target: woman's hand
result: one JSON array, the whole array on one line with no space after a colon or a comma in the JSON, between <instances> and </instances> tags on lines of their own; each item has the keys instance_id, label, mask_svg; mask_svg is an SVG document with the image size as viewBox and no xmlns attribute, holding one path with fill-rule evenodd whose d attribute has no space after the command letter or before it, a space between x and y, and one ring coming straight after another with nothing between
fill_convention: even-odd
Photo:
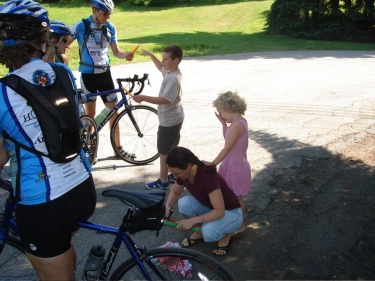
<instances>
[{"instance_id":1,"label":"woman's hand","mask_svg":"<svg viewBox=\"0 0 375 281\"><path fill-rule=\"evenodd\" d=\"M190 219L186 219L176 222L179 224L175 227L178 229L182 231L184 231L188 230L196 224L195 219L196 218L188 218Z\"/></svg>"}]
</instances>

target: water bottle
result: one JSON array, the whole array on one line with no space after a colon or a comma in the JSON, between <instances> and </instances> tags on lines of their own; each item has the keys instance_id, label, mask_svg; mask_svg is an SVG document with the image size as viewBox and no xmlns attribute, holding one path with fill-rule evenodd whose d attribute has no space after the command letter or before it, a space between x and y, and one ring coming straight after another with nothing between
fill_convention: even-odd
<instances>
[{"instance_id":1,"label":"water bottle","mask_svg":"<svg viewBox=\"0 0 375 281\"><path fill-rule=\"evenodd\" d=\"M100 113L100 114L96 116L95 121L98 126L99 126L111 110L111 108L107 107L105 107Z\"/></svg>"},{"instance_id":2,"label":"water bottle","mask_svg":"<svg viewBox=\"0 0 375 281\"><path fill-rule=\"evenodd\" d=\"M86 111L84 105L80 104L79 105L79 112L80 116L81 116L86 114ZM83 127L85 128L89 126L89 124L87 120L84 120L81 122Z\"/></svg>"},{"instance_id":3,"label":"water bottle","mask_svg":"<svg viewBox=\"0 0 375 281\"><path fill-rule=\"evenodd\" d=\"M82 280L93 281L95 281L99 279L99 275L101 270L104 259L105 254L105 250L103 246L101 245L94 245L91 250L89 254L89 256L86 262L83 273Z\"/></svg>"}]
</instances>

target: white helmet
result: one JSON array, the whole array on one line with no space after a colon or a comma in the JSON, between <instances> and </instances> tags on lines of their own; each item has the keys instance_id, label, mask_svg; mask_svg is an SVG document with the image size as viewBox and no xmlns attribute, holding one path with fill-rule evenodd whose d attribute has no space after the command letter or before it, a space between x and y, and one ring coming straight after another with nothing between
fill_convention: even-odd
<instances>
[{"instance_id":1,"label":"white helmet","mask_svg":"<svg viewBox=\"0 0 375 281\"><path fill-rule=\"evenodd\" d=\"M91 0L92 6L98 9L99 10L108 11L112 11L114 8L114 4L112 0Z\"/></svg>"}]
</instances>

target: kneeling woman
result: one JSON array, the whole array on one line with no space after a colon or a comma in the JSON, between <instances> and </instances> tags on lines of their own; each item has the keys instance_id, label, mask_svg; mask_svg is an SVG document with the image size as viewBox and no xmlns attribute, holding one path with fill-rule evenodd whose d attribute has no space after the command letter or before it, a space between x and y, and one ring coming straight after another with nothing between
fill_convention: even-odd
<instances>
[{"instance_id":1,"label":"kneeling woman","mask_svg":"<svg viewBox=\"0 0 375 281\"><path fill-rule=\"evenodd\" d=\"M189 150L183 147L175 147L168 155L166 160L169 170L174 176L176 182L168 197L166 204L166 214L169 214L170 208L178 201L178 209L185 219L178 222L177 228L184 231L189 229L195 225L201 225L201 232L194 232L191 237L186 238L181 245L188 248L198 240L202 239L206 242L211 242L218 241L217 247L213 250L213 254L218 255L225 255L228 251L231 241L231 234L241 226L243 218L240 204L236 196L228 186L224 179L216 172L216 167L211 166L207 166L200 160ZM191 194L180 198L185 186Z\"/></svg>"}]
</instances>

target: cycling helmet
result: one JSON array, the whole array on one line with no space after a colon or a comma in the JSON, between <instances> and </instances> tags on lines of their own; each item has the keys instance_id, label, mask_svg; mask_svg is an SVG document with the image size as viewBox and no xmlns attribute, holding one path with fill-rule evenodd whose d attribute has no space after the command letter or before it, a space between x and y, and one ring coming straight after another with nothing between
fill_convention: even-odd
<instances>
[{"instance_id":1,"label":"cycling helmet","mask_svg":"<svg viewBox=\"0 0 375 281\"><path fill-rule=\"evenodd\" d=\"M50 26L50 32L59 34L60 35L71 35L72 33L72 32L69 26L63 22L62 21L52 20L51 19Z\"/></svg>"},{"instance_id":2,"label":"cycling helmet","mask_svg":"<svg viewBox=\"0 0 375 281\"><path fill-rule=\"evenodd\" d=\"M31 0L11 0L0 6L0 40L6 41L8 45L12 45L17 41L22 41L26 42L36 39L41 32L48 30L49 26L48 11L38 3Z\"/></svg>"},{"instance_id":3,"label":"cycling helmet","mask_svg":"<svg viewBox=\"0 0 375 281\"><path fill-rule=\"evenodd\" d=\"M99 10L108 11L112 11L114 8L114 4L112 0L91 0L92 6L98 9Z\"/></svg>"}]
</instances>

